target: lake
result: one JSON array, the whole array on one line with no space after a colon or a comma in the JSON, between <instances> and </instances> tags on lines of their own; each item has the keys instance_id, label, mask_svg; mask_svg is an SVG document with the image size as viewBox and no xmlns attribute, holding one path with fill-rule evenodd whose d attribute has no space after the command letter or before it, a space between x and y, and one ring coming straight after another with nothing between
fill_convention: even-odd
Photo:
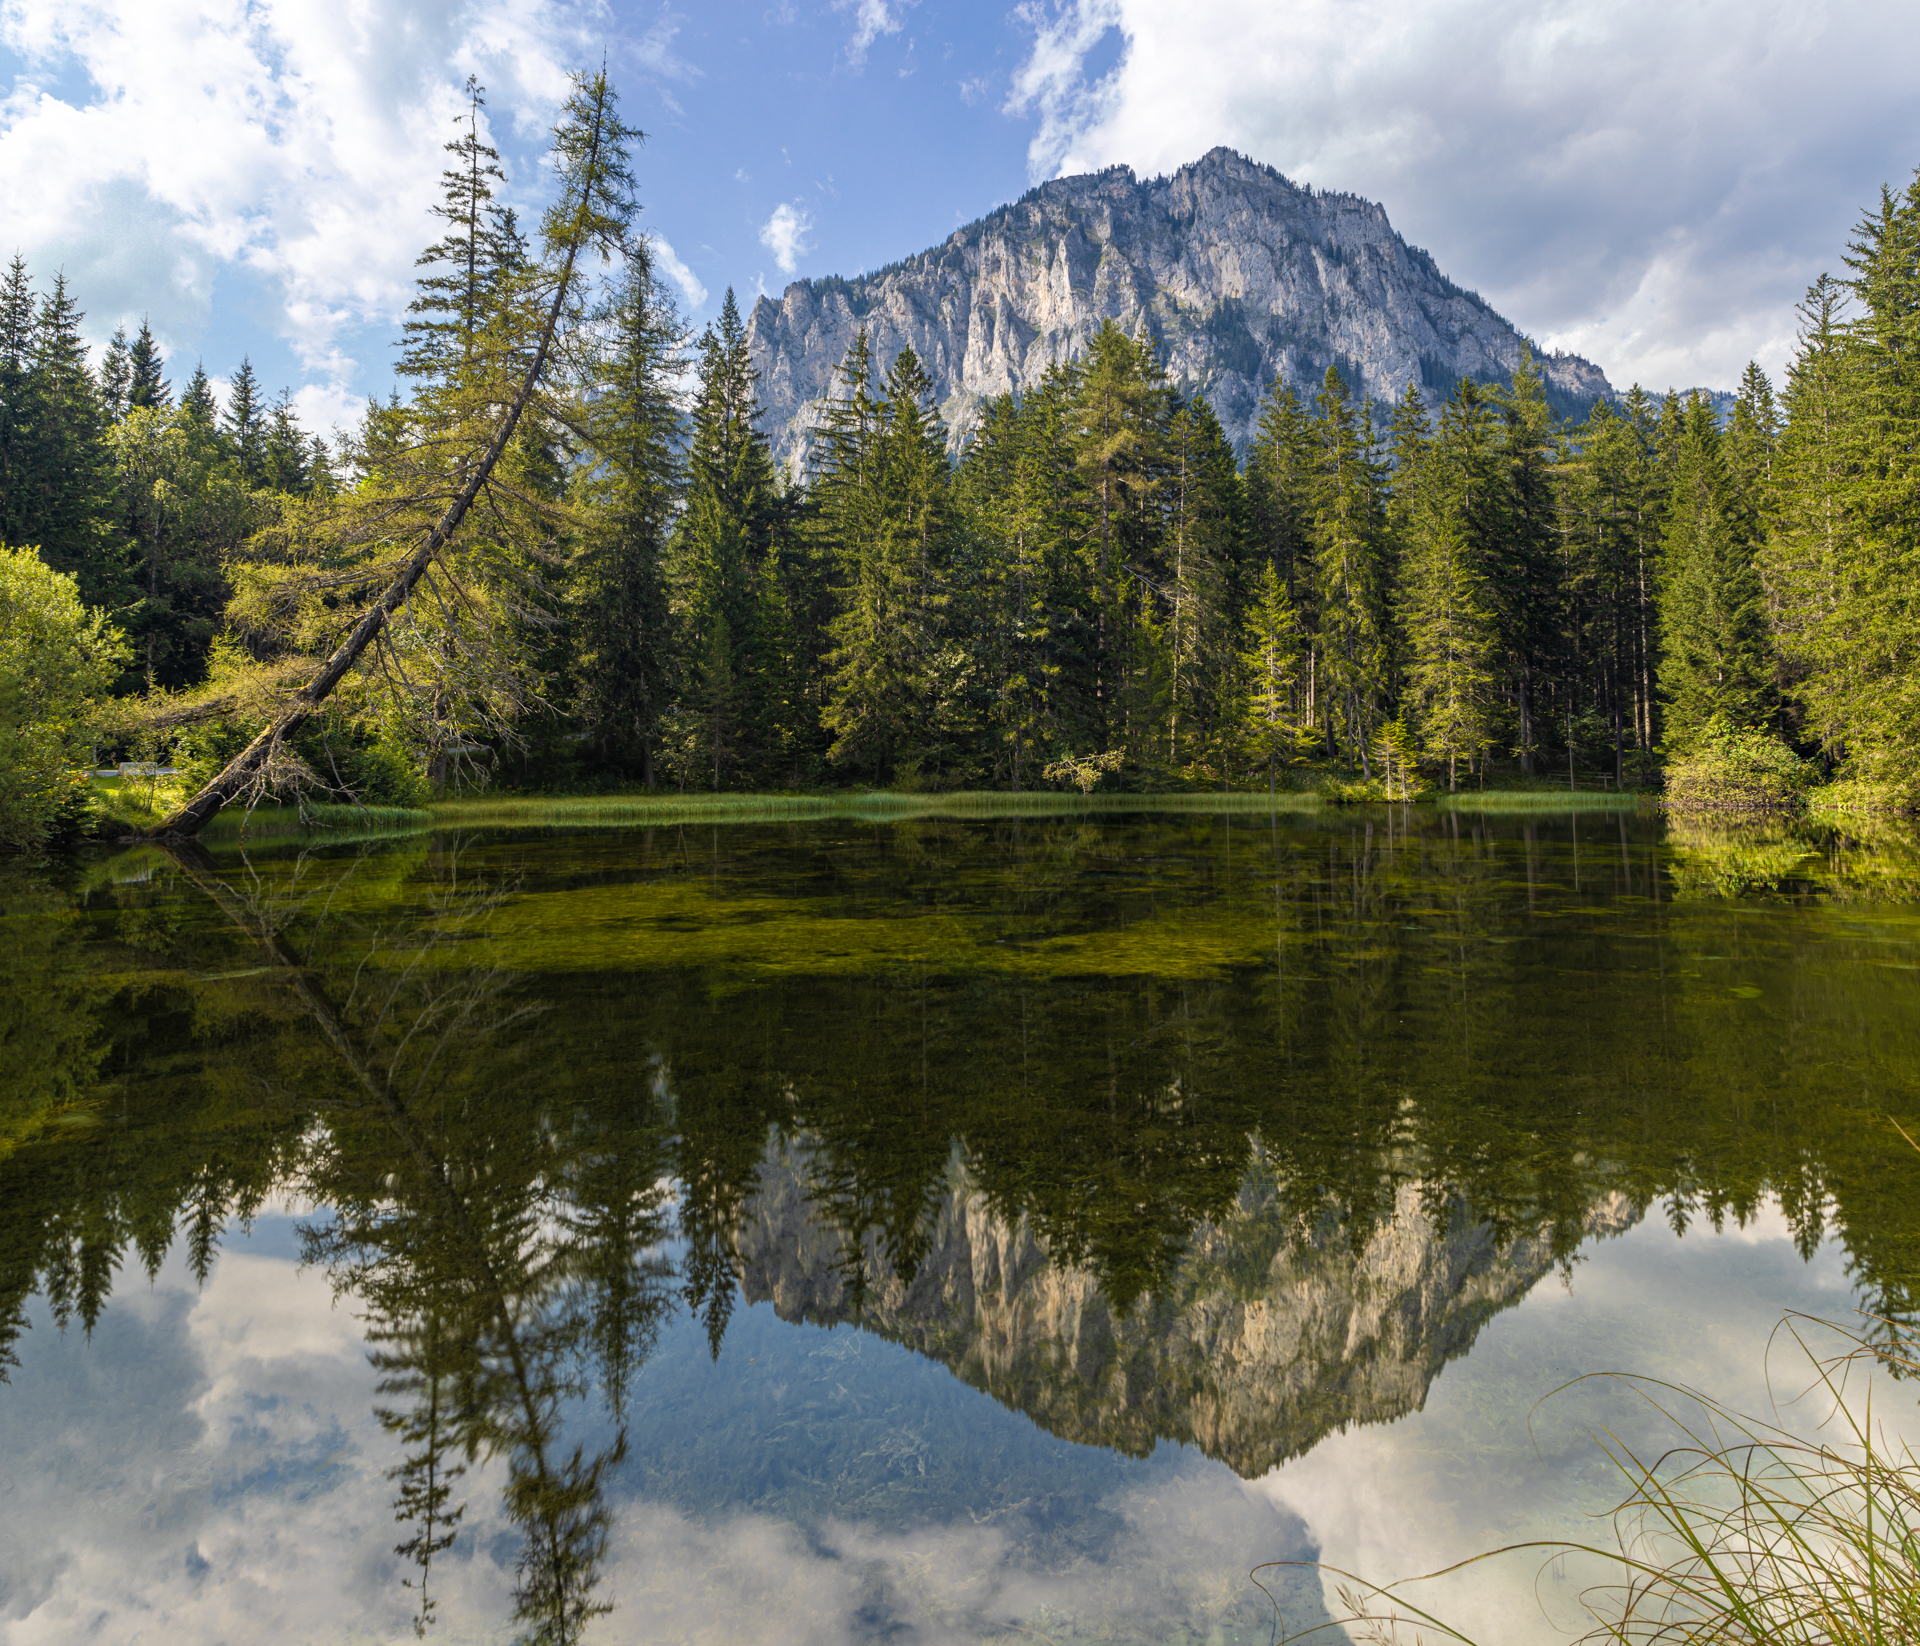
<instances>
[{"instance_id":1,"label":"lake","mask_svg":"<svg viewBox=\"0 0 1920 1646\"><path fill-rule=\"evenodd\" d=\"M1342 1616L1342 1572L1400 1580L1517 1539L1587 1539L1620 1490L1595 1431L1657 1447L1670 1421L1611 1372L1655 1377L1766 1414L1808 1381L1784 1318L1912 1321L1920 1262L1920 1116L1920 851L1911 832L1704 828L1636 810L1122 809L892 818L846 816L610 828L469 828L381 838L102 851L0 881L0 1641L500 1641L1271 1642ZM1580 1560L1521 1553L1427 1586L1423 1602L1486 1643L1571 1638L1582 1631ZM1911 1385L1885 1385L1878 1413L1913 1433Z\"/></svg>"}]
</instances>

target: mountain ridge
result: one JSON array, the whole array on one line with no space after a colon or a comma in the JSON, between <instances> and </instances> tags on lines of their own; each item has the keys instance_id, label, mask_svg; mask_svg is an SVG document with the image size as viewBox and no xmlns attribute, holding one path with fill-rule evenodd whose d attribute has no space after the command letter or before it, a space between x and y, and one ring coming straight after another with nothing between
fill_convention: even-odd
<instances>
[{"instance_id":1,"label":"mountain ridge","mask_svg":"<svg viewBox=\"0 0 1920 1646\"><path fill-rule=\"evenodd\" d=\"M1106 319L1154 337L1173 382L1207 396L1235 444L1244 449L1257 421L1258 402L1276 376L1309 398L1331 364L1371 399L1391 403L1415 380L1428 393L1446 394L1463 377L1504 382L1531 343L1484 299L1449 279L1431 256L1394 231L1382 206L1356 195L1315 189L1222 146L1169 174L1142 181L1126 166L1049 181L961 228L933 247L867 274L802 279L755 303L747 320L748 345L761 378L764 424L780 461L801 468L836 370L863 323L882 367L910 343L928 370L955 451L963 445L988 399L1029 388L1050 366L1078 355ZM1614 392L1600 368L1580 356L1533 350L1555 409L1579 413Z\"/></svg>"}]
</instances>

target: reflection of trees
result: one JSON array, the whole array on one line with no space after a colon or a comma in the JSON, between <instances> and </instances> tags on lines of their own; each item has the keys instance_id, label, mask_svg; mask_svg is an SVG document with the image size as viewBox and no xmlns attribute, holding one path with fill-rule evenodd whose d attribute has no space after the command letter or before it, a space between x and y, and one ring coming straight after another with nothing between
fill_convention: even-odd
<instances>
[{"instance_id":1,"label":"reflection of trees","mask_svg":"<svg viewBox=\"0 0 1920 1646\"><path fill-rule=\"evenodd\" d=\"M1870 1293L1894 1313L1920 1260L1915 1168L1881 1110L1912 1120L1920 1053L1910 1029L1912 977L1862 904L1825 923L1773 901L1674 900L1676 843L1640 821L1507 822L1415 815L1273 823L1214 819L902 826L847 841L842 830L737 829L684 857L645 840L543 843L526 861L548 882L602 877L612 903L660 885L725 924L731 896L770 934L796 905L830 944L838 914L962 921L979 942L968 964L851 958L813 972L804 954L757 973L674 958L543 974L539 1016L509 969L554 951L535 896L506 906L455 857L418 844L213 875L201 861L114 891L96 965L115 976L99 1128L0 1160L0 1308L40 1285L89 1322L126 1247L156 1265L178 1227L203 1267L223 1224L287 1182L335 1209L310 1248L366 1305L386 1417L406 1457L394 1481L419 1581L452 1534L475 1459L501 1458L528 1548L522 1602L565 1635L589 1606L605 1471L618 1451L625 1390L672 1301L658 1183L677 1182L684 1294L717 1348L737 1300L738 1236L773 1141L805 1139L807 1194L839 1236L854 1289L870 1253L911 1277L956 1162L1002 1224L1026 1222L1052 1256L1081 1265L1115 1307L1162 1297L1190 1246L1226 1225L1256 1157L1275 1208L1259 1228L1315 1250L1361 1245L1420 1195L1436 1230L1464 1219L1568 1257L1606 1194L1679 1222L1742 1216L1778 1195L1804 1243L1838 1232ZM576 1454L566 1438L589 1397L614 1414L609 1445ZM1235 1287L1254 1288L1276 1252L1244 1241L1229 1252ZM1884 841L1869 855L1887 877L1905 860Z\"/></svg>"},{"instance_id":2,"label":"reflection of trees","mask_svg":"<svg viewBox=\"0 0 1920 1646\"><path fill-rule=\"evenodd\" d=\"M406 1451L395 1471L397 1516L411 1527L399 1551L417 1567L419 1630L432 1619L431 1566L458 1534L457 1482L475 1459L506 1459L505 1511L524 1537L516 1584L516 1617L529 1641L570 1642L605 1605L592 1598L610 1519L602 1491L605 1471L625 1453L625 1392L670 1306L670 1266L656 1251L667 1230L656 1139L561 1123L537 1106L516 1108L509 1033L533 1014L502 969L458 965L460 946L497 912L499 896L483 883L461 883L455 865L405 930L364 929L345 955L315 963L294 948L288 929L312 898L289 895L299 875L234 887L185 849L176 854L182 873L251 939L297 999L347 1080L339 1098L301 1096L328 1124L310 1136L297 1186L330 1210L304 1232L304 1252L364 1308L384 1406L378 1414ZM565 1439L569 1415L597 1389L612 1420L612 1438L592 1449Z\"/></svg>"}]
</instances>

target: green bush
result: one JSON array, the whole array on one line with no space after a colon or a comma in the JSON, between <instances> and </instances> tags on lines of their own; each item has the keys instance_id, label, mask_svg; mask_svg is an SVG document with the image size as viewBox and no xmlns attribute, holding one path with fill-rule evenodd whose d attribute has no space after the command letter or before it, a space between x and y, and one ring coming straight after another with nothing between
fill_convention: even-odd
<instances>
[{"instance_id":1,"label":"green bush","mask_svg":"<svg viewBox=\"0 0 1920 1646\"><path fill-rule=\"evenodd\" d=\"M1721 720L1711 723L1691 750L1669 764L1666 777L1666 804L1685 810L1796 810L1819 778L1818 767L1796 755L1788 746L1769 733L1733 727Z\"/></svg>"},{"instance_id":2,"label":"green bush","mask_svg":"<svg viewBox=\"0 0 1920 1646\"><path fill-rule=\"evenodd\" d=\"M75 819L85 804L86 768L91 764L103 703L124 662L126 648L117 630L99 613L82 607L74 579L44 566L35 550L0 547L0 849L23 851L39 846Z\"/></svg>"}]
</instances>

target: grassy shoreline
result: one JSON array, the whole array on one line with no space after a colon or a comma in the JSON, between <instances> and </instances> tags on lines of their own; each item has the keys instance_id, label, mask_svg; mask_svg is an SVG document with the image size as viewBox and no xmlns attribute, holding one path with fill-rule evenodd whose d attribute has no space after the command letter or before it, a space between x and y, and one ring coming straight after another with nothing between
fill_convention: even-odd
<instances>
[{"instance_id":1,"label":"grassy shoreline","mask_svg":"<svg viewBox=\"0 0 1920 1646\"><path fill-rule=\"evenodd\" d=\"M343 841L457 828L607 828L733 823L779 823L834 819L880 822L933 818L1084 817L1149 814L1263 815L1414 804L1469 813L1637 810L1646 798L1630 791L1570 790L1536 784L1423 794L1414 802L1367 799L1323 792L1318 783L1276 790L1139 792L975 791L917 792L886 790L707 794L657 790L588 794L480 793L439 800L415 807L315 804L303 808L273 803L227 809L215 817L199 837L209 845L299 838ZM97 783L92 838L104 841L122 839L148 830L186 797L178 782L105 779Z\"/></svg>"}]
</instances>

